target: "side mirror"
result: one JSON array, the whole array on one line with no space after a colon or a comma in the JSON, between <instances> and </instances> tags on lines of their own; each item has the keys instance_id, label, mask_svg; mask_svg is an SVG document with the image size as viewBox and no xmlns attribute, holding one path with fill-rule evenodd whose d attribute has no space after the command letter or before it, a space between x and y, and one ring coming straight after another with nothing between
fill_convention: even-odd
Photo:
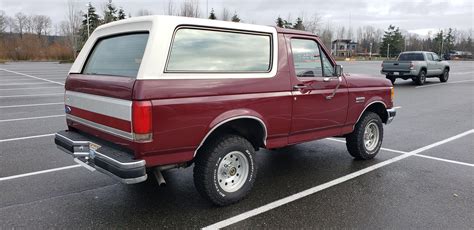
<instances>
[{"instance_id":1,"label":"side mirror","mask_svg":"<svg viewBox=\"0 0 474 230\"><path fill-rule=\"evenodd\" d=\"M341 65L336 65L334 68L335 76L340 77L338 76L342 76L343 72L343 66Z\"/></svg>"}]
</instances>

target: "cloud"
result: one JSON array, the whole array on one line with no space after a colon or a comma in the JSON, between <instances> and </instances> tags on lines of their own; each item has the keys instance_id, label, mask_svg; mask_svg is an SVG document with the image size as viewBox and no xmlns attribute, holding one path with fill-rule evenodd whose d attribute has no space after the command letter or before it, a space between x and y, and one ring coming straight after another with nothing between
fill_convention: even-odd
<instances>
[{"instance_id":1,"label":"cloud","mask_svg":"<svg viewBox=\"0 0 474 230\"><path fill-rule=\"evenodd\" d=\"M206 0L199 0L201 15L205 16L207 5L209 13L212 7L219 17L224 7L232 14L236 11L244 22L268 25L274 25L275 19L279 16L285 19L290 17L293 22L298 16L308 18L315 14L321 15L324 23L330 22L333 27L347 26L357 27L367 25L371 25L385 30L391 23L405 30L419 30L435 28L440 29L450 27L465 30L473 28L474 15L473 11L473 1L469 0L367 0L352 1L348 0L318 0ZM9 16L21 11L27 14L40 14L49 15L55 24L66 18L66 0L44 0L40 1L34 0L1 0L0 9L4 10ZM134 15L141 9L151 10L154 14L163 14L168 3L166 0L159 1L149 0L113 0L114 5L123 7L126 12ZM98 12L102 11L107 0L91 0L92 4L96 7ZM86 4L90 0L76 0L77 6L85 10ZM173 0L176 9L179 9L179 4L184 0Z\"/></svg>"}]
</instances>

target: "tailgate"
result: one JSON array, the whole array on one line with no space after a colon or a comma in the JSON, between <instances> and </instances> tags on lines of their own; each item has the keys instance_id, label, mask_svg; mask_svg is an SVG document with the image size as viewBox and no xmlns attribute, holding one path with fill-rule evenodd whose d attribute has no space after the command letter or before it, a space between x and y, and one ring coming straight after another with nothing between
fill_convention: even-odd
<instances>
[{"instance_id":1,"label":"tailgate","mask_svg":"<svg viewBox=\"0 0 474 230\"><path fill-rule=\"evenodd\" d=\"M410 61L406 62L407 61L395 61L391 62L383 62L382 67L382 71L387 72L409 72L411 63Z\"/></svg>"},{"instance_id":2,"label":"tailgate","mask_svg":"<svg viewBox=\"0 0 474 230\"><path fill-rule=\"evenodd\" d=\"M72 68L69 76L66 81L65 104L66 115L68 126L102 138L112 142L123 142L123 140L133 141L136 136L133 132L132 117L132 108L133 88L137 77L148 40L148 32L137 32L114 35L109 35L97 38L94 42L91 49L83 52L88 52L87 56L81 53L80 57L85 57L86 60L77 59L74 64L83 63L81 68ZM88 40L88 44L91 45L93 41Z\"/></svg>"}]
</instances>

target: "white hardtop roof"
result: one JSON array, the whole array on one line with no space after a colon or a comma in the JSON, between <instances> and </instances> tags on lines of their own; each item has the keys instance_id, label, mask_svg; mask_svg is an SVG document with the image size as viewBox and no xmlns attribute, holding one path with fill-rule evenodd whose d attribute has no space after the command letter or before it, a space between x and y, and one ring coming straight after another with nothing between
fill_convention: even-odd
<instances>
[{"instance_id":1,"label":"white hardtop roof","mask_svg":"<svg viewBox=\"0 0 474 230\"><path fill-rule=\"evenodd\" d=\"M169 51L169 47L172 42L173 34L177 27L183 26L209 27L223 29L239 30L259 33L272 34L273 44L273 67L271 72L262 75L274 76L276 72L276 66L278 58L278 47L277 30L275 27L215 20L173 16L155 15L153 16L147 16L135 17L114 22L103 25L94 30L83 47L72 66L69 73L80 73L86 61L88 55L92 50L94 45L100 38L118 34L124 34L132 32L149 31L149 36L148 41L136 79L142 79L163 78L165 64ZM201 77L206 77L208 74L203 73ZM247 74L251 77L256 74Z\"/></svg>"},{"instance_id":2,"label":"white hardtop roof","mask_svg":"<svg viewBox=\"0 0 474 230\"><path fill-rule=\"evenodd\" d=\"M195 25L215 27L224 28L228 28L245 30L267 32L272 32L276 30L273 26L267 26L251 24L218 20L214 20L198 18L176 16L162 15L152 15L148 16L144 16L134 17L105 24L98 27L97 30L105 29L110 27L114 27L131 23L145 23L149 22L154 23L159 22L163 23L164 22L172 24L187 25Z\"/></svg>"}]
</instances>

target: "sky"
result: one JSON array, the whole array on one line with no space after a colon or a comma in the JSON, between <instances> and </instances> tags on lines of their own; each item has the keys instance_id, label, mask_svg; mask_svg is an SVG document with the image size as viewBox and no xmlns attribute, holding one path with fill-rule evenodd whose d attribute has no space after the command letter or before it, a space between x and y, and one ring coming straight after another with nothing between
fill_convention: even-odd
<instances>
[{"instance_id":1,"label":"sky","mask_svg":"<svg viewBox=\"0 0 474 230\"><path fill-rule=\"evenodd\" d=\"M374 0L360 0L354 1L344 0L221 0L193 0L199 2L202 16L213 8L219 17L223 8L227 8L232 15L236 11L244 22L265 25L273 25L276 18L280 16L284 19L290 18L294 22L299 15L307 19L317 15L321 18L323 24L328 24L336 28L343 26L347 27L351 26L354 31L360 26L371 25L377 28L386 29L391 23L405 31L425 35L430 31L434 34L441 29L445 29L451 27L466 31L473 28L474 20L474 0L384 0L380 1ZM0 10L4 11L11 16L18 12L29 14L47 15L51 17L54 24L66 19L67 0L0 0ZM123 8L127 14L134 16L142 9L146 9L155 14L163 14L168 4L168 0L112 0L115 5ZM107 0L91 0L90 2L101 12ZM85 10L88 0L74 0L78 7ZM177 9L183 0L173 0L175 6Z\"/></svg>"}]
</instances>

